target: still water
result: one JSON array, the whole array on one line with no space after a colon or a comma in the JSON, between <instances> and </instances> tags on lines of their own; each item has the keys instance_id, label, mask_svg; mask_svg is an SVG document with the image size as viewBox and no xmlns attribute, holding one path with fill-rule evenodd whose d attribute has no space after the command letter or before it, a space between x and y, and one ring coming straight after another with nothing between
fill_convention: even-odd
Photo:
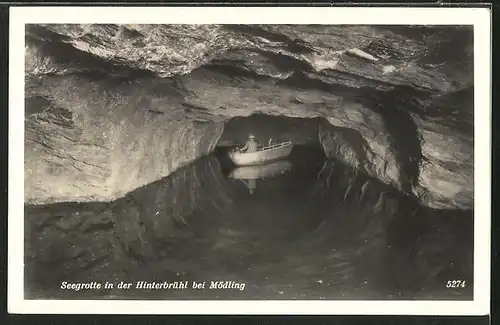
<instances>
[{"instance_id":1,"label":"still water","mask_svg":"<svg viewBox=\"0 0 500 325\"><path fill-rule=\"evenodd\" d=\"M94 298L131 299L472 299L473 239L473 211L445 211L426 209L372 178L359 174L336 161L326 160L319 148L296 146L288 160L254 168L234 168L225 156L226 149L220 148L213 155L205 157L163 179L133 191L123 198L110 203L69 203L25 207L25 284L26 298L90 299ZM66 287L85 282L90 287L77 291ZM447 282L456 280L465 281L456 288L447 288ZM91 284L104 286L106 282L114 287L90 288Z\"/></svg>"}]
</instances>

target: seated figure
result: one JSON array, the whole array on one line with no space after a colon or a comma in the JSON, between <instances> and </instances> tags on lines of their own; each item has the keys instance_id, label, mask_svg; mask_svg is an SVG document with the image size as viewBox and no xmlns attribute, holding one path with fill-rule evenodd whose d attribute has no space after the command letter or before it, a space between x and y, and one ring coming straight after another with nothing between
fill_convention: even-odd
<instances>
[{"instance_id":1,"label":"seated figure","mask_svg":"<svg viewBox=\"0 0 500 325\"><path fill-rule=\"evenodd\" d=\"M243 147L239 149L242 152L250 153L251 152L256 152L258 147L258 145L256 141L255 140L255 136L251 134L250 134L247 141Z\"/></svg>"}]
</instances>

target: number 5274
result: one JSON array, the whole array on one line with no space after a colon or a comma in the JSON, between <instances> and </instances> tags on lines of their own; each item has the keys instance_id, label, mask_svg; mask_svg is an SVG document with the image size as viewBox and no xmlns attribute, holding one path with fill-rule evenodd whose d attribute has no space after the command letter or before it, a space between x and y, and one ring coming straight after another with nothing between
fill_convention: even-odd
<instances>
[{"instance_id":1,"label":"number 5274","mask_svg":"<svg viewBox=\"0 0 500 325\"><path fill-rule=\"evenodd\" d=\"M446 288L464 288L466 285L466 281L460 280L451 280L446 282Z\"/></svg>"}]
</instances>

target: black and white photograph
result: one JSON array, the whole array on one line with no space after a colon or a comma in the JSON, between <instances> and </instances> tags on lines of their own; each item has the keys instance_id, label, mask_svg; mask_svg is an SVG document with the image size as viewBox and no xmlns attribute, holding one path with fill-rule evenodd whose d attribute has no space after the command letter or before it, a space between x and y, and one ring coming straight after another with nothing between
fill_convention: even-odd
<instances>
[{"instance_id":1,"label":"black and white photograph","mask_svg":"<svg viewBox=\"0 0 500 325\"><path fill-rule=\"evenodd\" d=\"M295 313L301 304L325 303L324 313L344 302L413 303L443 302L486 312L489 305L489 155L489 84L490 72L488 50L489 35L471 20L489 20L489 11L457 11L459 17L474 17L462 22L437 8L434 23L412 19L411 9L406 8L407 19L389 12L385 18L359 7L372 23L364 23L354 14L338 22L324 13L316 19L317 8L288 8L304 15L295 22L283 11L282 20L273 22L266 8L232 8L244 17L240 20L220 8L147 8L154 17L164 15L164 20L102 18L97 7L92 21L92 8L48 9L45 22L41 8L16 8L40 15L13 24L22 28L9 42L18 42L16 55L11 53L11 76L18 105L9 107L11 114L10 131L16 142L10 149L11 186L17 187L16 207L10 204L9 225L16 228L15 247L10 252L9 278L20 279L10 286L10 294L28 303L47 302L130 302L127 312L132 312L133 301L147 301L167 308L178 301L190 313L189 302L203 303L236 302L238 307L249 301L290 303L288 313ZM216 18L196 22L181 10L192 10L199 18L220 10ZM128 18L141 8L121 8L129 10ZM266 17L257 20L259 10ZM54 313L68 312L60 307Z\"/></svg>"}]
</instances>

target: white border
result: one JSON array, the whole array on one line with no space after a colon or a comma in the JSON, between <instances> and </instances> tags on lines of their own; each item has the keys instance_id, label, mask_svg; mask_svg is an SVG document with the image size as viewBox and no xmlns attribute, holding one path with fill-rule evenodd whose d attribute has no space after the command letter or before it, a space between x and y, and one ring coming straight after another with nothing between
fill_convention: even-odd
<instances>
[{"instance_id":1,"label":"white border","mask_svg":"<svg viewBox=\"0 0 500 325\"><path fill-rule=\"evenodd\" d=\"M318 314L332 315L336 314L453 315L487 315L490 311L490 253L491 199L490 195L491 149L490 131L491 127L491 18L489 9L469 8L365 8L297 7L291 8L191 7L12 7L10 13L9 122L9 155L8 284L8 313L41 314L53 313L114 314ZM51 300L24 300L23 278L24 224L23 217L24 195L24 99L24 49L25 27L27 23L149 23L192 24L210 23L237 24L378 24L407 25L411 24L474 25L475 135L475 204L474 301L467 302L459 301L73 301Z\"/></svg>"}]
</instances>

